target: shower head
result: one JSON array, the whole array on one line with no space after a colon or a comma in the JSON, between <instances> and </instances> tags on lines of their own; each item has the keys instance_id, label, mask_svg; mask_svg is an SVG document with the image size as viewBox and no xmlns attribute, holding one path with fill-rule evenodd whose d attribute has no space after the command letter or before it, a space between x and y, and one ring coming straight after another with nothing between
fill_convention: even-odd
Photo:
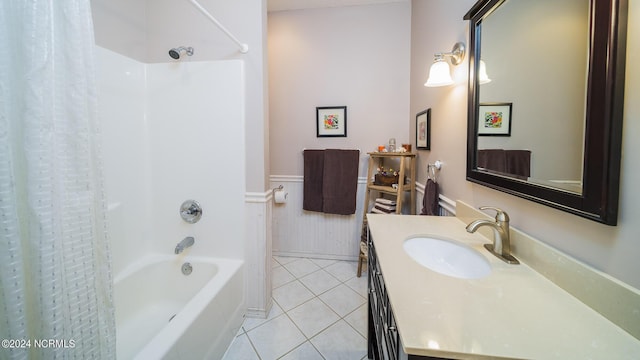
<instances>
[{"instance_id":1,"label":"shower head","mask_svg":"<svg viewBox=\"0 0 640 360\"><path fill-rule=\"evenodd\" d=\"M173 48L168 52L170 56L170 57L176 60L180 58L180 54L184 51L188 56L192 56L194 52L193 48L191 47L184 47L182 46L177 48Z\"/></svg>"}]
</instances>

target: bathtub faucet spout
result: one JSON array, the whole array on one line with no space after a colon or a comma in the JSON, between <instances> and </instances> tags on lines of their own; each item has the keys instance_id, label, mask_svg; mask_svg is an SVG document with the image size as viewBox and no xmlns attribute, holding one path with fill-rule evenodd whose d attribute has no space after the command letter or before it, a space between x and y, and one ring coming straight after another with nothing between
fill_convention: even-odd
<instances>
[{"instance_id":1,"label":"bathtub faucet spout","mask_svg":"<svg viewBox=\"0 0 640 360\"><path fill-rule=\"evenodd\" d=\"M179 242L175 248L175 254L179 254L183 252L185 249L194 245L195 241L194 237L186 237L181 241Z\"/></svg>"}]
</instances>

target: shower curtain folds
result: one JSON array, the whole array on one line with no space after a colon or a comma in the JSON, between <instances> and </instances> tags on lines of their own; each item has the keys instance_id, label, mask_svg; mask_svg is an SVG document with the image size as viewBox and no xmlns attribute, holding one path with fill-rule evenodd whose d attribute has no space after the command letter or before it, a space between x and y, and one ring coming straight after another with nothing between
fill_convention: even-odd
<instances>
[{"instance_id":1,"label":"shower curtain folds","mask_svg":"<svg viewBox=\"0 0 640 360\"><path fill-rule=\"evenodd\" d=\"M94 60L94 41L90 0L0 1L0 128L0 339L29 341L29 346L0 347L0 359L96 358L101 359L115 359L115 332L109 252L106 233L104 193L99 151Z\"/></svg>"}]
</instances>

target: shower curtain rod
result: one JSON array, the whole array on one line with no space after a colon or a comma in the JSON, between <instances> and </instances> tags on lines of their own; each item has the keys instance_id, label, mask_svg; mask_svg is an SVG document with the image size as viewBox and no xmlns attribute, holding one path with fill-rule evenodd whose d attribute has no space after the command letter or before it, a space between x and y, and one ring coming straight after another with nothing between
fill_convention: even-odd
<instances>
[{"instance_id":1,"label":"shower curtain rod","mask_svg":"<svg viewBox=\"0 0 640 360\"><path fill-rule=\"evenodd\" d=\"M195 0L190 0L191 3L201 12L207 17L224 33L234 42L240 47L240 53L248 53L248 45L240 42L236 37L232 34L216 19L203 7Z\"/></svg>"}]
</instances>

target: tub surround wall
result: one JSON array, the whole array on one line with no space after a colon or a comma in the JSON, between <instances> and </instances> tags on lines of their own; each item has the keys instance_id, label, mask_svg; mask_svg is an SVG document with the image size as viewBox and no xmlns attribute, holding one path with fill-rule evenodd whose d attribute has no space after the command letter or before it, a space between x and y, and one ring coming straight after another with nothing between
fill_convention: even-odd
<instances>
[{"instance_id":1,"label":"tub surround wall","mask_svg":"<svg viewBox=\"0 0 640 360\"><path fill-rule=\"evenodd\" d=\"M248 198L253 192L262 193L268 191L269 157L269 122L267 109L266 70L266 0L237 0L232 2L217 0L199 0L200 4L212 14L238 38L249 45L249 53L241 54L235 44L193 6L187 1L159 0L91 0L97 44L133 59L147 63L164 63L173 61L167 55L168 50L177 46L192 46L195 50L194 56L182 60L186 62L239 59L244 64L241 82L244 86L244 106L243 110L246 127L243 140L234 145L243 147L243 154L233 151L234 160L245 164L244 179ZM256 203L246 202L244 210L246 214L271 216L264 202ZM252 245L257 241L269 241L271 235L264 226L259 232L247 232L256 236L244 240ZM254 297L248 299L249 308L260 307L269 296L265 292L253 301ZM264 243L257 247L249 247L247 256L253 259L263 258L266 254L252 253L256 249L270 246ZM270 218L247 217L247 223L271 222ZM216 129L214 137L224 133L224 129ZM138 247L141 240L128 247ZM250 145L249 151L245 151L244 144ZM264 267L264 262L253 266ZM239 179L236 173L233 181ZM259 279L262 284L266 279ZM233 220L241 221L242 217Z\"/></svg>"},{"instance_id":2,"label":"tub surround wall","mask_svg":"<svg viewBox=\"0 0 640 360\"><path fill-rule=\"evenodd\" d=\"M151 250L151 215L149 186L150 172L148 157L149 146L145 114L146 108L146 68L144 64L103 48L97 46L98 82L98 113L100 118L103 144L102 148L105 176L105 188L108 204L108 219L113 273L117 274L129 264L140 258Z\"/></svg>"},{"instance_id":3,"label":"tub surround wall","mask_svg":"<svg viewBox=\"0 0 640 360\"><path fill-rule=\"evenodd\" d=\"M140 305L135 317L151 314L153 321L162 318L157 331L147 334L148 344L123 343L118 350L136 353L143 347L140 357L177 358L189 355L205 358L220 358L240 327L246 309L245 254L245 226L244 101L243 62L236 60L155 64L145 64L96 46L99 74L98 83L99 113L103 134L103 148L109 227L115 283L116 312L125 312L143 297L128 296L130 301L117 301L128 295L130 289L122 288L126 274L160 256L167 266L155 268L137 281L169 281L166 286L180 292L183 299L177 305L171 296L160 291L151 302ZM194 272L205 268L197 261L213 261L217 258L216 269L202 279L207 285L187 291L188 282L171 284L170 278L179 279L181 263L194 260ZM179 212L181 203L188 199L196 199L203 208L202 218L195 224L184 223ZM195 244L179 255L174 254L175 245L187 236L195 237ZM117 330L126 336L131 329L120 318ZM163 276L163 271L175 271L174 276ZM151 286L147 291L157 291L158 287ZM224 136L218 136L221 128L225 131ZM177 313L168 326L166 321ZM232 151L237 157L225 156Z\"/></svg>"},{"instance_id":4,"label":"tub surround wall","mask_svg":"<svg viewBox=\"0 0 640 360\"><path fill-rule=\"evenodd\" d=\"M246 103L245 108L247 123L252 130L246 133L246 144L251 144L251 148L255 153L247 158L247 191L266 191L268 184L269 164L268 136L269 138L266 81L266 0L237 0L233 1L211 0L199 0L200 4L235 35L241 41L249 45L249 52L245 54L240 53L237 46L208 19L195 8L189 1L161 0L91 0L96 40L98 45L142 62L149 63L169 62L168 50L178 46L192 46L195 50L194 55L186 61L198 61L240 59L245 62ZM263 156L256 156L259 152Z\"/></svg>"},{"instance_id":5,"label":"tub surround wall","mask_svg":"<svg viewBox=\"0 0 640 360\"><path fill-rule=\"evenodd\" d=\"M111 237L113 250L114 274L118 274L123 268L148 253L172 254L176 244L186 236L194 236L196 244L186 251L200 255L244 259L244 162L244 141L242 62L236 61L160 64L143 64L102 48L97 48L100 61L99 108L104 137L103 147ZM197 224L186 224L179 215L180 203L188 199L198 200L203 208L203 217ZM240 157L216 156L230 149ZM225 128L225 136L217 136L219 128Z\"/></svg>"},{"instance_id":6,"label":"tub surround wall","mask_svg":"<svg viewBox=\"0 0 640 360\"><path fill-rule=\"evenodd\" d=\"M133 0L145 2L146 61L152 63L169 61L168 50L177 46L192 46L196 52L186 61L221 60L237 59L244 61L245 107L247 130L245 134L245 144L250 145L246 153L246 192L263 192L268 190L269 158L269 125L266 83L266 15L266 0L236 0L232 1L214 0L199 0L198 2L235 36L242 42L248 44L250 50L245 54L240 53L237 45L233 42L187 0Z\"/></svg>"},{"instance_id":7,"label":"tub surround wall","mask_svg":"<svg viewBox=\"0 0 640 360\"><path fill-rule=\"evenodd\" d=\"M147 65L147 108L146 115L149 133L151 172L151 205L154 225L151 233L155 252L172 252L176 244L186 236L194 236L196 242L191 253L200 255L244 259L244 217L245 167L244 160L243 63L237 60L152 64ZM193 199L199 202L203 210L202 220L194 224L185 223L179 215L180 204L187 199ZM237 156L227 156L230 152Z\"/></svg>"},{"instance_id":8,"label":"tub surround wall","mask_svg":"<svg viewBox=\"0 0 640 360\"><path fill-rule=\"evenodd\" d=\"M621 170L619 220L618 226L613 227L604 225L466 181L466 131L466 124L468 59L455 68L456 85L442 88L427 88L423 86L426 76L425 67L432 62L433 53L448 49L457 41L468 41L468 23L461 18L476 1L470 0L452 2L445 0L422 1L414 0L412 4L412 40L411 109L412 115L426 107L432 107L432 151L418 151L418 182L426 181L425 165L441 159L445 163L439 178L441 192L447 197L464 201L475 207L490 205L502 208L509 212L512 225L546 242L551 246L600 270L636 288L640 288L640 264L637 260L640 255L635 220L640 218L640 193L636 185L640 178L640 164L634 154L640 153L640 143L635 136L639 131L636 119L640 116L640 68L632 65L640 62L640 0L629 0L629 10L622 166ZM415 131L413 119L411 132Z\"/></svg>"}]
</instances>

